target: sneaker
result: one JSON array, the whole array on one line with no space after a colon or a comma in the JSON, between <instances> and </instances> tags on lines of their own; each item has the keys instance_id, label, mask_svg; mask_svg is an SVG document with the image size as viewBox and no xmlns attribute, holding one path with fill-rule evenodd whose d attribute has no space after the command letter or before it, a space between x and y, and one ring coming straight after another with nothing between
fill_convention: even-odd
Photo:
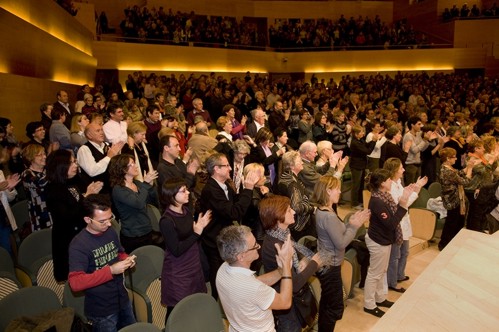
<instances>
[{"instance_id":1,"label":"sneaker","mask_svg":"<svg viewBox=\"0 0 499 332\"><path fill-rule=\"evenodd\" d=\"M364 310L365 312L380 318L386 313L377 307L373 309L368 309L364 307Z\"/></svg>"}]
</instances>

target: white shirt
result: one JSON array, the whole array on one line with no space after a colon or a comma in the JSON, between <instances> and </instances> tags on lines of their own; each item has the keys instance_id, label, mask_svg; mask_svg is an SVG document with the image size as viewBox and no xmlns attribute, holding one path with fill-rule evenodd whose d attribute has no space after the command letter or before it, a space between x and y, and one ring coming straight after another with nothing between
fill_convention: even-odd
<instances>
[{"instance_id":1,"label":"white shirt","mask_svg":"<svg viewBox=\"0 0 499 332\"><path fill-rule=\"evenodd\" d=\"M381 149L382 145L386 142L386 136L385 138L384 136L377 140L375 147L371 153L367 157L379 159L380 157ZM372 141L373 134L371 131L366 137L366 142L368 143Z\"/></svg>"},{"instance_id":2,"label":"white shirt","mask_svg":"<svg viewBox=\"0 0 499 332\"><path fill-rule=\"evenodd\" d=\"M119 142L127 142L128 137L127 134L127 122L123 121L118 122L113 120L110 120L103 125L103 129L106 137L106 141L112 144Z\"/></svg>"},{"instance_id":3,"label":"white shirt","mask_svg":"<svg viewBox=\"0 0 499 332\"><path fill-rule=\"evenodd\" d=\"M12 212L10 207L9 202L10 201L14 200L17 194L16 188L11 190L7 189L6 190L0 191L0 204L2 204L4 209L6 213L7 218L10 224L13 231L17 230L17 224L14 216ZM0 182L6 181L3 171L0 170Z\"/></svg>"},{"instance_id":4,"label":"white shirt","mask_svg":"<svg viewBox=\"0 0 499 332\"><path fill-rule=\"evenodd\" d=\"M105 172L107 169L110 159L108 156L105 157L98 162L96 162L94 157L91 152L88 146L82 145L79 149L77 153L77 160L80 167L91 177L99 175ZM104 153L104 149L105 143L98 145L91 141L88 142L91 144L101 152Z\"/></svg>"},{"instance_id":5,"label":"white shirt","mask_svg":"<svg viewBox=\"0 0 499 332\"><path fill-rule=\"evenodd\" d=\"M407 212L400 222L401 228L402 230L403 240L408 240L412 235L412 228L410 220L409 213ZM396 181L392 181L391 191L390 192L394 201L398 204L402 195L404 188L401 183L400 178ZM409 206L418 198L418 194L412 193L409 199Z\"/></svg>"},{"instance_id":6,"label":"white shirt","mask_svg":"<svg viewBox=\"0 0 499 332\"><path fill-rule=\"evenodd\" d=\"M272 287L268 286L256 278L254 271L241 267L230 266L227 262L223 262L217 273L216 282L218 292L224 311L230 323L229 331L234 332L275 332L274 319L270 306L274 300L276 292Z\"/></svg>"}]
</instances>

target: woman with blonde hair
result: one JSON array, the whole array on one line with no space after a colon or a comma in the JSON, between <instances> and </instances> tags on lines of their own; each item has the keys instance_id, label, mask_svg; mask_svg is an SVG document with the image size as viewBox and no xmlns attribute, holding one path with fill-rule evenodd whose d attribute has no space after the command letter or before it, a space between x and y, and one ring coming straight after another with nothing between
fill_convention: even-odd
<instances>
[{"instance_id":1,"label":"woman with blonde hair","mask_svg":"<svg viewBox=\"0 0 499 332\"><path fill-rule=\"evenodd\" d=\"M71 122L71 126L70 130L71 134L70 133L71 144L76 154L79 147L87 143L87 139L84 133L85 128L90 122L86 115L82 113L78 113L73 116Z\"/></svg>"},{"instance_id":2,"label":"woman with blonde hair","mask_svg":"<svg viewBox=\"0 0 499 332\"><path fill-rule=\"evenodd\" d=\"M243 217L243 224L251 228L254 235L257 241L263 241L264 234L263 227L259 215L259 205L262 199L273 196L269 188L265 186L266 178L264 172L264 168L262 164L256 163L250 163L243 168L242 178L246 177L248 173L254 172L260 175L260 180L255 184L252 195L252 201L246 213Z\"/></svg>"},{"instance_id":3,"label":"woman with blonde hair","mask_svg":"<svg viewBox=\"0 0 499 332\"><path fill-rule=\"evenodd\" d=\"M324 265L328 267L324 272L319 275L322 290L319 311L318 332L328 332L333 331L337 320L341 319L344 311L343 296L341 273L341 265L343 261L346 247L353 239L359 227L370 218L370 211L366 209L357 212L351 216L347 224L344 223L333 210L333 204L338 204L341 192L341 181L332 176L322 176L316 184L312 199L319 205L315 215L318 241L318 245Z\"/></svg>"},{"instance_id":4,"label":"woman with blonde hair","mask_svg":"<svg viewBox=\"0 0 499 332\"><path fill-rule=\"evenodd\" d=\"M128 142L123 146L121 154L127 154L133 157L137 165L138 169L138 174L135 179L144 182L144 175L148 173L153 170L153 168L145 142L146 133L147 129L146 125L142 122L132 122L127 128Z\"/></svg>"}]
</instances>

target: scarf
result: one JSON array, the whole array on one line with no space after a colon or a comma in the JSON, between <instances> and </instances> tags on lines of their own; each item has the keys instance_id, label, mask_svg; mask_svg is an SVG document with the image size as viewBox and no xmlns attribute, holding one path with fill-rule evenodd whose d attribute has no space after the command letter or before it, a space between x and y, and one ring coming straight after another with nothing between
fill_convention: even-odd
<instances>
[{"instance_id":1,"label":"scarf","mask_svg":"<svg viewBox=\"0 0 499 332\"><path fill-rule=\"evenodd\" d=\"M293 247L295 251L293 255L293 268L298 269L299 264L299 260L297 252L298 252L302 255L310 260L314 254L310 249L303 245L298 243L291 239ZM266 231L266 234L283 242L285 242L290 231L289 229L284 230L278 227L274 228Z\"/></svg>"}]
</instances>

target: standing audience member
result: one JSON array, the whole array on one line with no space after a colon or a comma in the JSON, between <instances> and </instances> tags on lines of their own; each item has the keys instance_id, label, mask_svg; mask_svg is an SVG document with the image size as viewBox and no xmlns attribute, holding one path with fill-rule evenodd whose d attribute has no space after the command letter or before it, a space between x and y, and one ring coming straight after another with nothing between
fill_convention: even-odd
<instances>
[{"instance_id":1,"label":"standing audience member","mask_svg":"<svg viewBox=\"0 0 499 332\"><path fill-rule=\"evenodd\" d=\"M77 150L88 141L84 133L86 127L90 122L86 115L82 114L76 114L72 120L70 131L70 137L71 145L76 154Z\"/></svg>"},{"instance_id":2,"label":"standing audience member","mask_svg":"<svg viewBox=\"0 0 499 332\"><path fill-rule=\"evenodd\" d=\"M368 156L368 163L367 168L371 173L376 169L380 168L381 147L384 145L387 140L384 134L384 127L378 122L380 121L374 120L374 125L371 132L367 133L366 142L369 143L373 140L373 136L377 134L379 138L376 142L375 146L371 153Z\"/></svg>"},{"instance_id":3,"label":"standing audience member","mask_svg":"<svg viewBox=\"0 0 499 332\"><path fill-rule=\"evenodd\" d=\"M217 273L216 280L217 287L220 291L220 299L225 313L233 330L238 331L255 331L268 332L275 331L275 325L272 310L285 310L290 308L292 304L292 263L293 249L289 235L282 246L276 244L277 254L276 259L280 268L255 278L255 271L250 270L251 263L259 257L258 250L260 246L247 226L229 226L222 230L217 239L217 246L224 261ZM280 293L276 292L271 286L280 281Z\"/></svg>"},{"instance_id":4,"label":"standing audience member","mask_svg":"<svg viewBox=\"0 0 499 332\"><path fill-rule=\"evenodd\" d=\"M51 143L57 143L61 149L68 149L68 150L72 148L71 143L70 130L64 125L67 115L67 114L64 110L58 109L54 109L52 112L52 123L50 128L49 137Z\"/></svg>"},{"instance_id":5,"label":"standing audience member","mask_svg":"<svg viewBox=\"0 0 499 332\"><path fill-rule=\"evenodd\" d=\"M21 176L28 202L28 207L30 218L30 223L31 231L37 231L43 229L52 227L52 219L47 206L47 196L46 187L48 182L45 169L47 156L43 146L36 144L30 144L24 148L22 152L23 159L28 167L22 174Z\"/></svg>"},{"instance_id":6,"label":"standing audience member","mask_svg":"<svg viewBox=\"0 0 499 332\"><path fill-rule=\"evenodd\" d=\"M52 113L57 110L59 110L63 112L59 114L64 114L66 115L64 119L63 123L66 127L68 130L70 128L72 116L74 115L74 111L73 107L69 104L69 97L67 92L63 90L59 90L56 95L57 101L53 104L53 108ZM53 120L53 115L52 118Z\"/></svg>"},{"instance_id":7,"label":"standing audience member","mask_svg":"<svg viewBox=\"0 0 499 332\"><path fill-rule=\"evenodd\" d=\"M469 203L469 209L467 213L466 226L467 229L483 232L485 230L482 226L485 219L485 212L481 206L477 202L477 198L481 188L488 186L492 186L494 182L494 171L497 167L497 161L490 162L486 159L484 143L481 139L476 139L468 143L468 159L467 163L471 163L475 165L472 172L472 177L470 183L464 186L465 193Z\"/></svg>"},{"instance_id":8,"label":"standing audience member","mask_svg":"<svg viewBox=\"0 0 499 332\"><path fill-rule=\"evenodd\" d=\"M118 142L112 145L111 147L105 143L105 138L103 129L101 125L94 123L89 123L85 129L85 135L89 141L81 146L77 154L78 163L81 168L82 179L85 185L97 180L104 183L104 192L109 192L109 177L107 172L108 165L111 158L116 155L119 154L125 142Z\"/></svg>"},{"instance_id":9,"label":"standing audience member","mask_svg":"<svg viewBox=\"0 0 499 332\"><path fill-rule=\"evenodd\" d=\"M338 204L341 192L341 183L337 178L330 176L324 176L317 182L314 192L313 200L319 205L316 212L316 221L318 244L322 261L325 266L324 271L318 275L321 285L321 299L319 305L319 315L318 326L319 332L329 332L334 330L336 322L341 319L344 311L343 294L343 288L341 276L341 265L344 259L345 249L353 239L359 227L369 219L370 215L369 210L365 209L357 212L351 216L347 224L344 223L333 210L333 204Z\"/></svg>"},{"instance_id":10,"label":"standing audience member","mask_svg":"<svg viewBox=\"0 0 499 332\"><path fill-rule=\"evenodd\" d=\"M149 149L151 159L153 166L157 166L161 153L158 134L162 128L164 123L161 119L161 114L157 105L149 105L146 110L146 119L143 121L147 128L146 133L146 140L148 151Z\"/></svg>"},{"instance_id":11,"label":"standing audience member","mask_svg":"<svg viewBox=\"0 0 499 332\"><path fill-rule=\"evenodd\" d=\"M26 129L26 136L31 140L24 146L31 144L41 145L44 149L47 154L51 153L52 151L58 149L58 143L51 144L49 140L46 136L46 130L41 122L35 121L37 122L31 122L27 124Z\"/></svg>"},{"instance_id":12,"label":"standing audience member","mask_svg":"<svg viewBox=\"0 0 499 332\"><path fill-rule=\"evenodd\" d=\"M404 147L410 141L412 143L408 152L407 158L405 162L405 166L406 170L405 175L405 184L415 183L421 175L421 152L427 149L429 144L428 142L428 138L431 133L429 132L423 137L421 133L422 122L420 118L416 116L412 116L408 121L407 124L410 130L404 135L403 142Z\"/></svg>"},{"instance_id":13,"label":"standing audience member","mask_svg":"<svg viewBox=\"0 0 499 332\"><path fill-rule=\"evenodd\" d=\"M464 169L466 162L467 146L466 142L462 136L461 128L457 126L452 126L447 129L447 135L449 139L444 145L445 148L453 148L456 152L456 157L455 163L451 166L458 170Z\"/></svg>"},{"instance_id":14,"label":"standing audience member","mask_svg":"<svg viewBox=\"0 0 499 332\"><path fill-rule=\"evenodd\" d=\"M408 280L410 279L405 273L405 269L409 252L409 239L412 235L412 230L409 213L406 213L400 223L400 228L402 232L402 239L398 238L391 248L390 257L387 273L387 278L388 288L394 291L402 293L406 291L403 287L397 288L397 283ZM395 203L398 203L404 191L404 187L402 184L402 177L405 170L400 160L396 158L389 158L382 167L390 172L391 186L390 193ZM414 190L408 200L408 207L417 199L419 191L427 182L427 177L417 179L416 186L413 186Z\"/></svg>"},{"instance_id":15,"label":"standing audience member","mask_svg":"<svg viewBox=\"0 0 499 332\"><path fill-rule=\"evenodd\" d=\"M235 117L236 113L235 110L235 106L231 104L228 104L223 107L223 112L228 118L232 124L232 127L231 134L234 141L238 139L243 139L243 135L246 129L247 116L245 115L242 116L241 122L238 121Z\"/></svg>"},{"instance_id":16,"label":"standing audience member","mask_svg":"<svg viewBox=\"0 0 499 332\"><path fill-rule=\"evenodd\" d=\"M16 230L17 226L15 218L10 208L9 202L14 200L17 196L16 185L20 182L20 178L18 174L10 175L5 178L3 171L0 170L0 246L7 250L13 258L13 253L10 240L11 232Z\"/></svg>"},{"instance_id":17,"label":"standing audience member","mask_svg":"<svg viewBox=\"0 0 499 332\"><path fill-rule=\"evenodd\" d=\"M53 109L53 105L48 103L43 103L40 107L41 118L40 122L41 121L44 127L46 132L49 132L52 121L51 117L51 113Z\"/></svg>"},{"instance_id":18,"label":"standing audience member","mask_svg":"<svg viewBox=\"0 0 499 332\"><path fill-rule=\"evenodd\" d=\"M325 114L321 112L317 112L314 117L314 123L312 126L312 131L313 139L316 143L320 141L327 140L332 140L332 133L334 126L329 123Z\"/></svg>"},{"instance_id":19,"label":"standing audience member","mask_svg":"<svg viewBox=\"0 0 499 332\"><path fill-rule=\"evenodd\" d=\"M82 203L83 218L87 227L77 234L71 243L69 249L69 261L70 265L69 284L74 292L85 291L84 308L85 316L92 325L93 331L105 331L114 332L136 322L133 311L124 282L124 272L135 265L135 256L128 256L120 244L117 234L111 227L114 217L111 210L111 204L106 195L89 195Z\"/></svg>"},{"instance_id":20,"label":"standing audience member","mask_svg":"<svg viewBox=\"0 0 499 332\"><path fill-rule=\"evenodd\" d=\"M290 232L288 227L294 223L294 212L290 206L290 198L276 195L262 200L259 205L260 218L266 232L261 251L262 260L265 271L272 271L278 268L276 244L280 246L289 238ZM293 264L291 269L291 273L293 282L293 294L301 291L303 287L307 287L304 291L310 291L307 281L318 269L321 265L320 256L304 246L296 243L291 236L291 241L295 251L293 255ZM276 322L278 332L300 332L306 323L302 322L297 309L292 306L290 309L274 311ZM280 284L276 284L272 286L277 292L280 291Z\"/></svg>"},{"instance_id":21,"label":"standing audience member","mask_svg":"<svg viewBox=\"0 0 499 332\"><path fill-rule=\"evenodd\" d=\"M350 147L351 152L350 159L350 167L352 175L351 205L353 209L363 209L363 195L364 185L365 171L368 166L368 155L372 152L376 145L376 143L379 138L379 134L374 133L371 142L367 143L363 138L365 134L364 128L356 124L352 129L352 139Z\"/></svg>"},{"instance_id":22,"label":"standing audience member","mask_svg":"<svg viewBox=\"0 0 499 332\"><path fill-rule=\"evenodd\" d=\"M386 313L378 307L385 307L390 308L394 303L386 299L386 294L384 289L386 282L386 274L390 257L391 245L398 241L402 238L402 233L399 226L400 222L407 212L408 208L408 200L413 191L411 186L404 188L398 204L393 199L390 193L391 185L390 173L384 169L379 169L370 174L369 187L371 194L371 198L369 204L369 209L371 213L370 221L368 231L365 237L370 256L370 264L365 282L364 295L364 311L377 317L381 317Z\"/></svg>"},{"instance_id":23,"label":"standing audience member","mask_svg":"<svg viewBox=\"0 0 499 332\"><path fill-rule=\"evenodd\" d=\"M136 164L138 168L138 175L134 178L140 181L143 181L144 175L148 173L154 169L151 160L149 156L149 152L147 148L145 143L146 135L147 128L143 122L139 121L130 123L127 128L128 139L127 143L123 147L121 153L130 155L134 159Z\"/></svg>"},{"instance_id":24,"label":"standing audience member","mask_svg":"<svg viewBox=\"0 0 499 332\"><path fill-rule=\"evenodd\" d=\"M91 182L86 189L86 193L78 173L78 164L72 152L68 150L57 150L47 157L47 179L49 183L46 190L47 196L47 206L52 218L53 223L52 230L52 253L54 269L54 277L59 282L67 281L69 268L68 263L68 249L71 241L85 226L81 209L81 200L90 194L99 193L103 186L103 182Z\"/></svg>"},{"instance_id":25,"label":"standing audience member","mask_svg":"<svg viewBox=\"0 0 499 332\"><path fill-rule=\"evenodd\" d=\"M316 236L315 223L313 219L315 208L310 201L306 188L299 178L299 174L303 169L303 162L298 151L285 152L282 159L283 163L283 172L278 183L278 192L280 195L287 196L291 201L291 207L295 213L295 222L292 227L291 230L293 237L299 239L306 235Z\"/></svg>"},{"instance_id":26,"label":"standing audience member","mask_svg":"<svg viewBox=\"0 0 499 332\"><path fill-rule=\"evenodd\" d=\"M161 185L167 180L173 178L183 178L186 182L188 189L191 190L195 187L196 181L195 175L199 167L199 160L192 158L190 158L192 150L189 149L184 156L182 161L179 157L180 151L179 143L176 137L167 135L160 138L160 144L162 152L162 157L158 165L158 182L159 180L158 191L159 195L161 195ZM162 205L163 209L166 207Z\"/></svg>"},{"instance_id":27,"label":"standing audience member","mask_svg":"<svg viewBox=\"0 0 499 332\"><path fill-rule=\"evenodd\" d=\"M298 175L298 177L305 187L308 197L312 197L314 187L320 177L326 175L335 176L340 180L344 169L349 159L346 157L340 160L342 152L336 153L331 149L323 152L328 158L328 162L321 166L316 165L315 160L318 150L316 144L311 141L306 141L300 145L299 151L303 164L303 170Z\"/></svg>"},{"instance_id":28,"label":"standing audience member","mask_svg":"<svg viewBox=\"0 0 499 332\"><path fill-rule=\"evenodd\" d=\"M438 153L441 148L443 148L444 142L448 141L448 137L440 137L439 135L435 135L435 138L430 140L428 148L421 153L421 159L422 163L421 170L422 176L428 177L428 183L430 184L437 181L437 171ZM433 124L427 124L422 128L423 136L429 131L436 132L436 126Z\"/></svg>"},{"instance_id":29,"label":"standing audience member","mask_svg":"<svg viewBox=\"0 0 499 332\"><path fill-rule=\"evenodd\" d=\"M334 126L331 133L331 138L333 145L333 149L336 151L343 151L345 156L350 154L348 149L347 142L350 136L351 128L346 121L346 116L343 111L339 111L335 116L334 122Z\"/></svg>"},{"instance_id":30,"label":"standing audience member","mask_svg":"<svg viewBox=\"0 0 499 332\"><path fill-rule=\"evenodd\" d=\"M314 118L312 117L307 109L302 109L300 112L300 120L298 123L298 143L300 144L308 140L314 140L313 131Z\"/></svg>"},{"instance_id":31,"label":"standing audience member","mask_svg":"<svg viewBox=\"0 0 499 332\"><path fill-rule=\"evenodd\" d=\"M215 298L218 298L215 281L217 270L223 262L217 249L216 244L216 238L222 229L233 224L234 221L240 222L246 213L251 201L252 193L255 185L260 179L258 173L254 172L249 173L243 180L243 187L237 195L230 182L230 172L231 168L225 155L219 153L215 153L206 159L205 165L210 177L207 182L201 193L201 211L205 213L210 209L212 212L212 221L206 228L202 237L203 243L203 249L208 259L210 270L210 281L212 288L212 293Z\"/></svg>"},{"instance_id":32,"label":"standing audience member","mask_svg":"<svg viewBox=\"0 0 499 332\"><path fill-rule=\"evenodd\" d=\"M262 128L256 135L255 139L256 147L253 148L251 152L251 158L252 162L259 163L263 165L265 169L265 173L269 180L270 186L273 187L275 182L278 180L277 176L278 162L279 160L285 152L287 148L283 147L277 149L273 149L274 144L273 141L274 140L273 135L270 130L266 128Z\"/></svg>"},{"instance_id":33,"label":"standing audience member","mask_svg":"<svg viewBox=\"0 0 499 332\"><path fill-rule=\"evenodd\" d=\"M447 214L446 221L443 228L440 241L438 245L439 250L443 250L446 246L464 226L467 206L467 199L463 188L471 182L473 167L477 165L480 161L479 159L474 159L469 162L464 169L459 171L453 167L457 158L455 149L451 148L443 148L440 152L441 163L442 163L439 180L442 186L442 191L441 195L444 208L447 210Z\"/></svg>"},{"instance_id":34,"label":"standing audience member","mask_svg":"<svg viewBox=\"0 0 499 332\"><path fill-rule=\"evenodd\" d=\"M183 178L171 178L164 183L161 190L162 205L166 207L160 221L160 227L165 243L165 252L161 280L161 303L167 306L166 322L175 305L185 297L195 293L206 293L206 288L201 261L201 254L200 238L204 229L211 220L211 213L209 209L204 215L200 214L196 222L187 206L190 193Z\"/></svg>"},{"instance_id":35,"label":"standing audience member","mask_svg":"<svg viewBox=\"0 0 499 332\"><path fill-rule=\"evenodd\" d=\"M110 162L108 171L112 190L112 198L114 206L119 215L121 227L120 240L127 253L130 253L141 246L153 244L152 235L152 225L147 212L147 204L154 201L155 196L153 182L157 177L157 172L152 170L145 174L143 182L134 179L138 174L138 167L133 158L126 154L122 154L113 157Z\"/></svg>"},{"instance_id":36,"label":"standing audience member","mask_svg":"<svg viewBox=\"0 0 499 332\"><path fill-rule=\"evenodd\" d=\"M409 140L403 145L403 149L400 145L402 138L402 134L400 128L395 125L388 128L385 134L387 140L381 148L380 163L379 168L383 166L385 161L390 158L396 158L400 159L403 165L405 165L409 150L413 143L413 140Z\"/></svg>"},{"instance_id":37,"label":"standing audience member","mask_svg":"<svg viewBox=\"0 0 499 332\"><path fill-rule=\"evenodd\" d=\"M107 107L107 111L110 119L104 124L103 128L105 135L106 141L112 144L123 142L123 143L127 142L127 122L123 120L125 116L122 107L116 104L111 104Z\"/></svg>"}]
</instances>

